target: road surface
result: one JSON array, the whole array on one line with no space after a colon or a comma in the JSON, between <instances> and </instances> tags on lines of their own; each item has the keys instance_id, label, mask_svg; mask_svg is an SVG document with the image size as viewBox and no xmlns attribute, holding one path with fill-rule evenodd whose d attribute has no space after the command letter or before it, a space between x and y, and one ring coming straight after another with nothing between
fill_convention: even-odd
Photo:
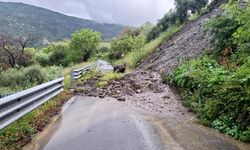
<instances>
[{"instance_id":1,"label":"road surface","mask_svg":"<svg viewBox=\"0 0 250 150\"><path fill-rule=\"evenodd\" d=\"M103 99L77 96L65 108L62 114L42 133L35 137L32 143L23 149L36 150L36 149L53 150L165 150L163 149L176 150L189 149L195 150L206 149L210 150L217 149L225 149L230 150L243 149L247 149L247 145L235 141L228 137L224 138L224 136L212 130L202 127L202 126L190 124L188 121L184 122L178 122L174 119L155 116L141 110L136 109L110 98Z\"/></svg>"}]
</instances>

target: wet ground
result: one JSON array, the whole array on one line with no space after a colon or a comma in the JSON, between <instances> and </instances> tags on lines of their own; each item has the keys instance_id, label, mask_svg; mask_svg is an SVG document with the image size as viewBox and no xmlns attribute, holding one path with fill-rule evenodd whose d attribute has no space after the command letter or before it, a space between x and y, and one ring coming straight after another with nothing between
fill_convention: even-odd
<instances>
[{"instance_id":1,"label":"wet ground","mask_svg":"<svg viewBox=\"0 0 250 150\"><path fill-rule=\"evenodd\" d=\"M187 149L194 150L212 150L223 149L228 150L247 149L249 145L238 142L211 129L195 124L194 116L190 115L188 118L187 114L183 119L179 119L173 115L165 116L155 115L144 110L136 108L108 97L104 99L89 97L85 97L77 96L64 107L63 112L46 130L35 138L32 143L24 148L30 150L42 149L49 150L121 150L162 150L166 149L175 150Z\"/></svg>"}]
</instances>

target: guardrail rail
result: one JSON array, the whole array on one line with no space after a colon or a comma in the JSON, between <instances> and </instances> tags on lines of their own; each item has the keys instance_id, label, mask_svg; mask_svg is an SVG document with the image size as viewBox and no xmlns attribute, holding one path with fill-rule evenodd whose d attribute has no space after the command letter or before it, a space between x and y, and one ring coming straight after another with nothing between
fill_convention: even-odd
<instances>
[{"instance_id":1,"label":"guardrail rail","mask_svg":"<svg viewBox=\"0 0 250 150\"><path fill-rule=\"evenodd\" d=\"M37 86L17 93L0 99L0 130L6 127L12 123L16 121L25 115L46 102L53 97L57 95L61 92L63 91L63 85L64 77L57 79Z\"/></svg>"},{"instance_id":2,"label":"guardrail rail","mask_svg":"<svg viewBox=\"0 0 250 150\"><path fill-rule=\"evenodd\" d=\"M95 63L88 65L82 68L78 69L75 70L71 69L71 79L74 80L79 79L83 75L89 71L90 69L95 67L98 63L99 62L95 62Z\"/></svg>"}]
</instances>

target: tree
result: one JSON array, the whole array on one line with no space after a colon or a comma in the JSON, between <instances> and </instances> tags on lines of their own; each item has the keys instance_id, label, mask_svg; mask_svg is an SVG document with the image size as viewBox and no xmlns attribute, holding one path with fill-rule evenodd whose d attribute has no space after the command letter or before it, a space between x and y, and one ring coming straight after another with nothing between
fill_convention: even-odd
<instances>
[{"instance_id":1,"label":"tree","mask_svg":"<svg viewBox=\"0 0 250 150\"><path fill-rule=\"evenodd\" d=\"M70 53L72 61L86 61L92 56L97 49L101 39L100 38L100 33L98 32L96 32L90 29L84 29L73 33L71 42L70 43L70 49L71 49Z\"/></svg>"},{"instance_id":2,"label":"tree","mask_svg":"<svg viewBox=\"0 0 250 150\"><path fill-rule=\"evenodd\" d=\"M202 8L208 3L208 0L175 0L175 4L176 8L174 10L170 10L169 12L165 14L163 18L159 20L156 26L148 33L147 38L147 42L148 42L158 37L162 32L166 31L169 27L180 24L184 23L188 18L188 13L190 12L194 14L195 13L200 13Z\"/></svg>"},{"instance_id":3,"label":"tree","mask_svg":"<svg viewBox=\"0 0 250 150\"><path fill-rule=\"evenodd\" d=\"M17 65L22 66L26 66L30 63L31 57L27 52L26 54L25 48L29 45L31 38L30 34L27 38L21 36L17 38L15 38L9 35L0 35L0 63L9 65L9 66L13 68Z\"/></svg>"},{"instance_id":4,"label":"tree","mask_svg":"<svg viewBox=\"0 0 250 150\"><path fill-rule=\"evenodd\" d=\"M113 59L118 59L122 57L122 55L126 55L127 53L132 51L134 50L138 50L143 47L145 41L143 35L133 36L129 34L128 34L121 37L114 39L111 43L111 47L110 58Z\"/></svg>"}]
</instances>

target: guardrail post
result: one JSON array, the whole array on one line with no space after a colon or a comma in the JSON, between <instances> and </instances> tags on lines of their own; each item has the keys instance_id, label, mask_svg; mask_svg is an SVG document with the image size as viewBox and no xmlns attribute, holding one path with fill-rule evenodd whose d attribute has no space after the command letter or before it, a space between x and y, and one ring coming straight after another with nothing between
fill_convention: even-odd
<instances>
[{"instance_id":1,"label":"guardrail post","mask_svg":"<svg viewBox=\"0 0 250 150\"><path fill-rule=\"evenodd\" d=\"M73 68L73 64L71 64L70 75L71 81L74 81L74 74L73 76L74 71Z\"/></svg>"}]
</instances>

